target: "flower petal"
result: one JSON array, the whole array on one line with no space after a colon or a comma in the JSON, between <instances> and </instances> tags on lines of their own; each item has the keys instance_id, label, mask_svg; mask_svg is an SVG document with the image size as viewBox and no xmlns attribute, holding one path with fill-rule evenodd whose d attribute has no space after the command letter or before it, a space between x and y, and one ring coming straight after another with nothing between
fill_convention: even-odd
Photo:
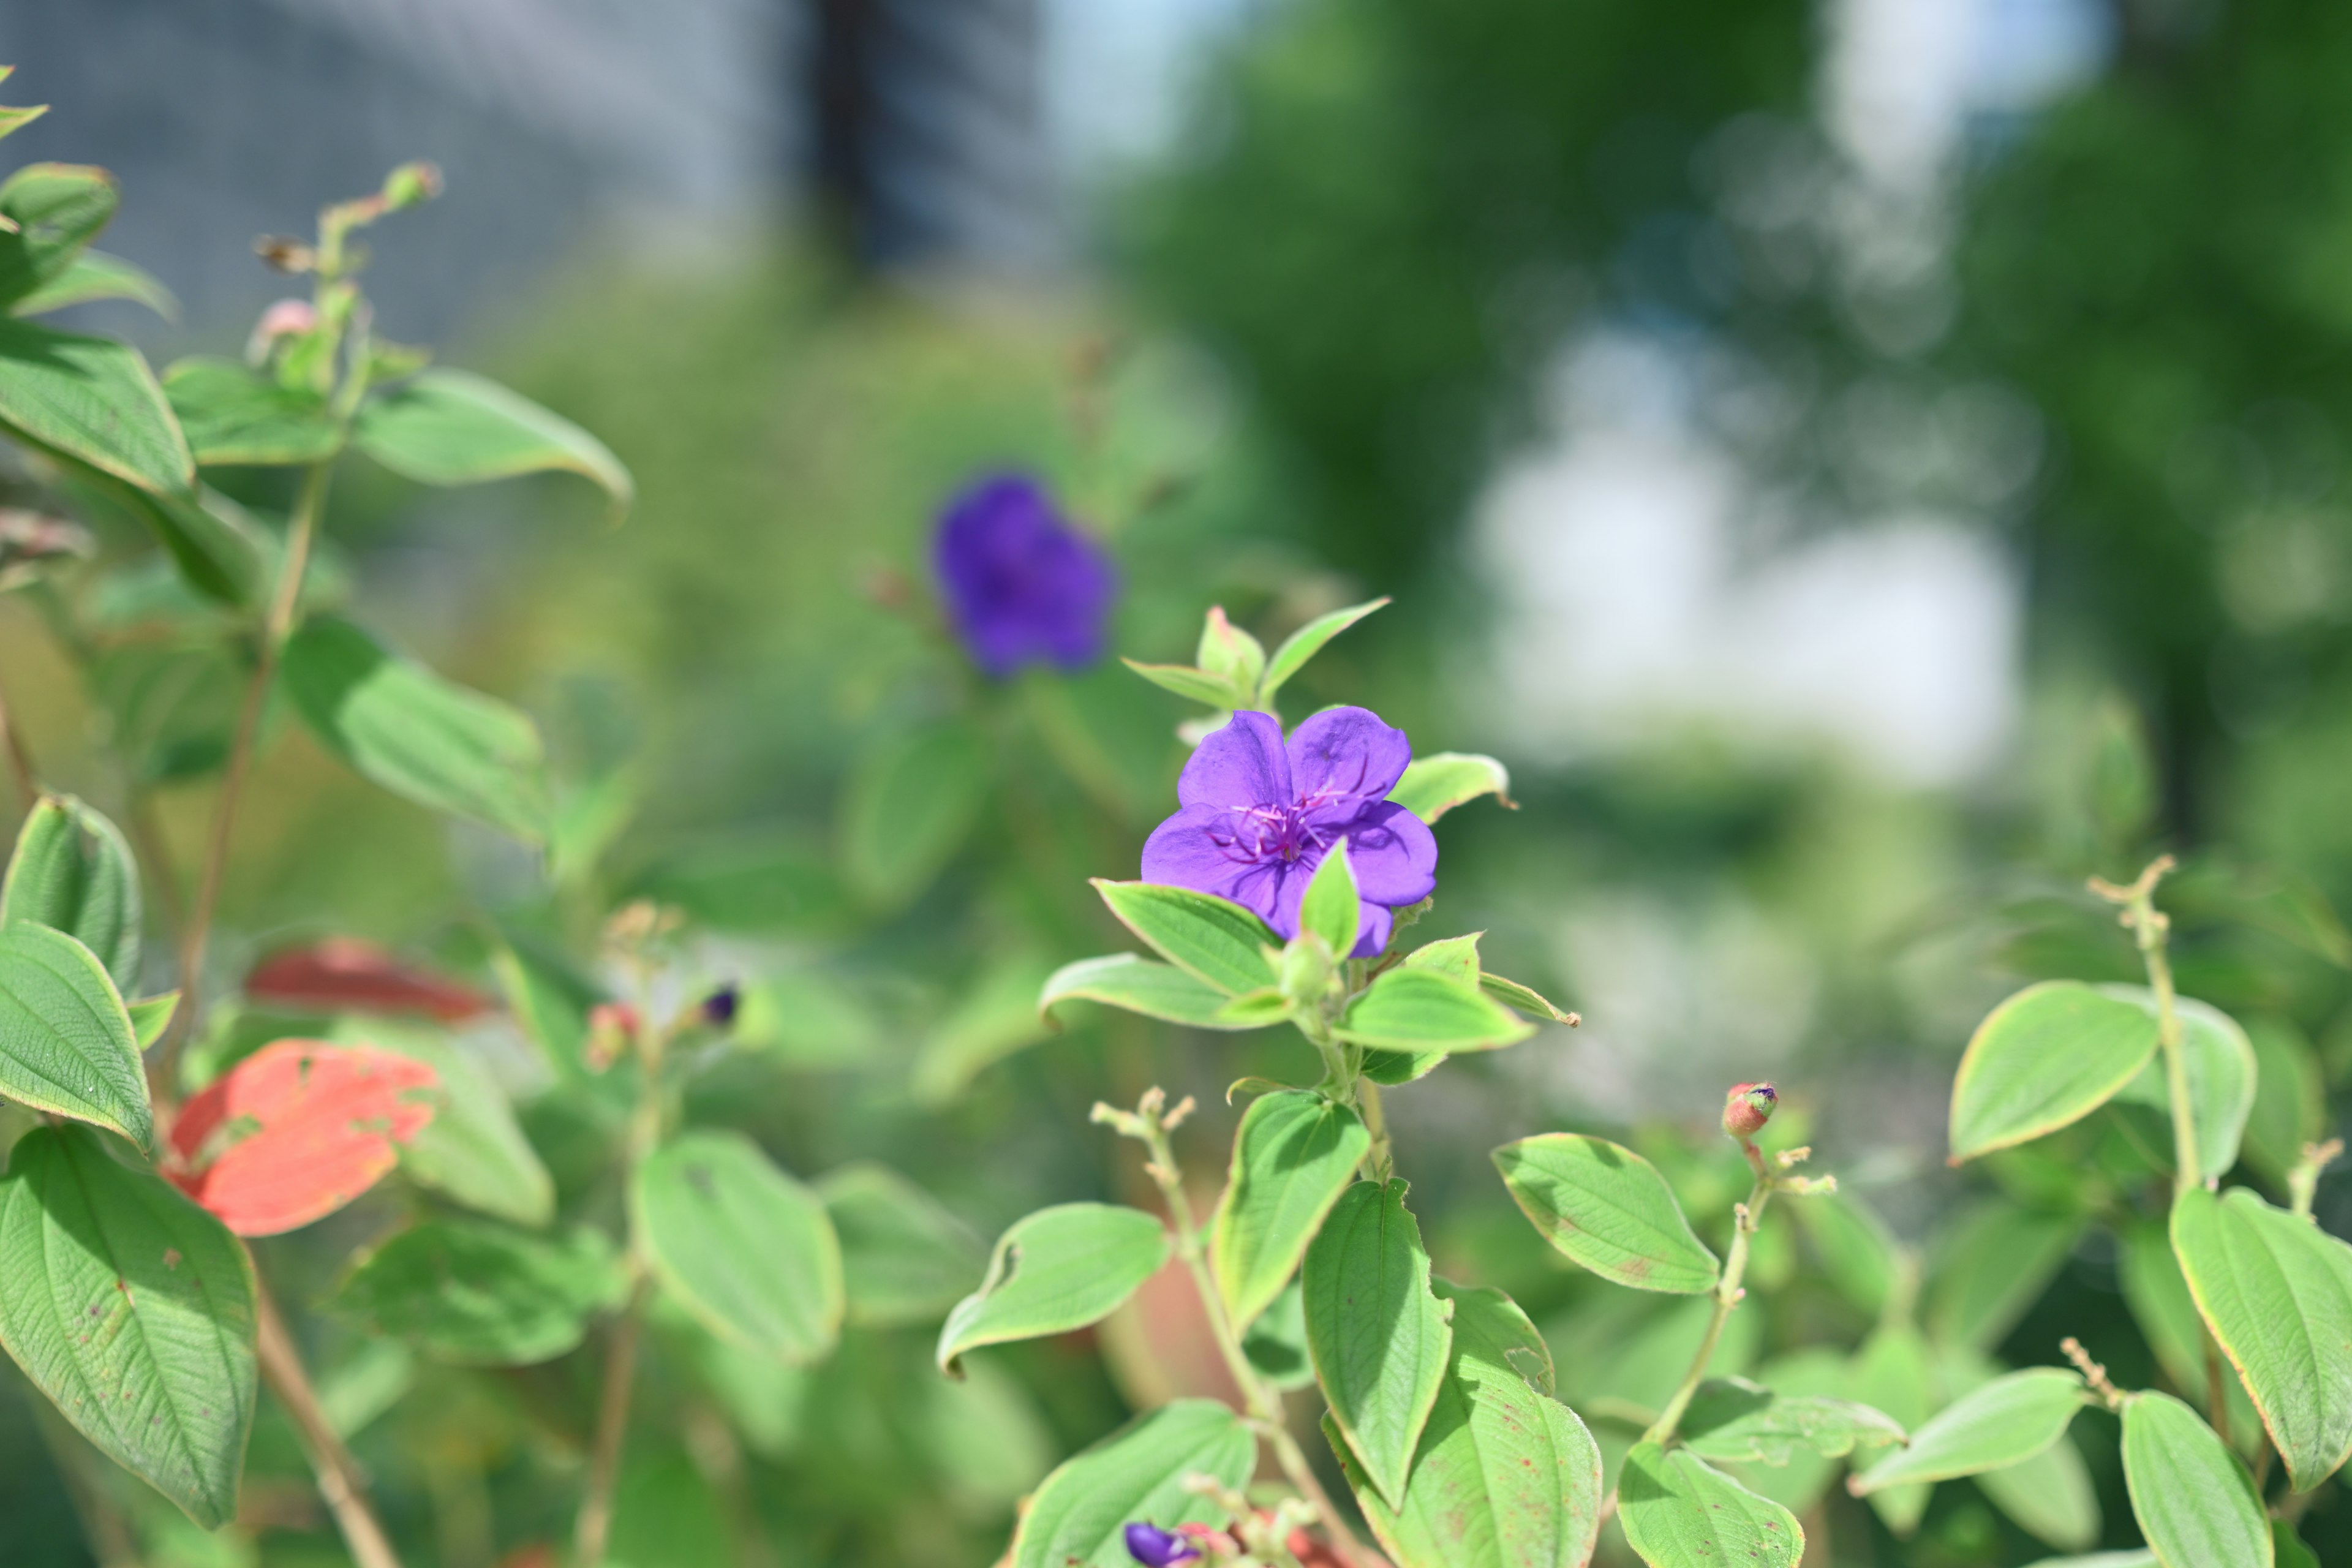
<instances>
[{"instance_id":1,"label":"flower petal","mask_svg":"<svg viewBox=\"0 0 2352 1568\"><path fill-rule=\"evenodd\" d=\"M1404 731L1389 725L1368 709L1342 706L1317 713L1301 723L1290 738L1287 748L1292 779L1301 804L1346 797L1380 801L1388 796L1412 759L1412 745Z\"/></svg>"},{"instance_id":2,"label":"flower petal","mask_svg":"<svg viewBox=\"0 0 2352 1568\"><path fill-rule=\"evenodd\" d=\"M1294 800L1290 766L1277 721L1265 712L1243 711L1204 739L1183 768L1178 785L1179 800L1184 807L1213 806L1231 811L1272 805L1289 806Z\"/></svg>"},{"instance_id":3,"label":"flower petal","mask_svg":"<svg viewBox=\"0 0 2352 1568\"><path fill-rule=\"evenodd\" d=\"M1360 896L1367 901L1393 907L1410 904L1430 896L1434 889L1438 850L1433 835L1425 823L1403 806L1384 801L1369 806L1342 830L1349 844L1349 859Z\"/></svg>"},{"instance_id":4,"label":"flower petal","mask_svg":"<svg viewBox=\"0 0 2352 1568\"><path fill-rule=\"evenodd\" d=\"M1140 876L1148 883L1183 887L1227 898L1234 880L1255 863L1232 847L1234 820L1231 812L1209 806L1187 806L1162 822L1148 838L1141 853Z\"/></svg>"},{"instance_id":5,"label":"flower petal","mask_svg":"<svg viewBox=\"0 0 2352 1568\"><path fill-rule=\"evenodd\" d=\"M1387 948L1393 928L1393 912L1389 907L1364 900L1360 905L1359 942L1348 956L1358 958L1376 957Z\"/></svg>"}]
</instances>

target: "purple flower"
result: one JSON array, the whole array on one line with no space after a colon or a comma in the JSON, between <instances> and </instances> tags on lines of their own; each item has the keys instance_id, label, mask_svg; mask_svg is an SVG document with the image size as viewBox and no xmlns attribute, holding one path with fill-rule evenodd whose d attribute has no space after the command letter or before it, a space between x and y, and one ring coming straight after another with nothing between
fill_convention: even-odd
<instances>
[{"instance_id":1,"label":"purple flower","mask_svg":"<svg viewBox=\"0 0 2352 1568\"><path fill-rule=\"evenodd\" d=\"M1047 662L1067 670L1098 658L1106 642L1106 623L1118 589L1115 571L1103 548L1062 518L1040 486L1024 477L1001 476L983 480L961 493L945 509L935 538L935 564L954 627L975 661L991 676L1003 679L1027 664Z\"/></svg>"},{"instance_id":2,"label":"purple flower","mask_svg":"<svg viewBox=\"0 0 2352 1568\"><path fill-rule=\"evenodd\" d=\"M700 1006L705 1022L722 1029L732 1024L740 1009L740 992L732 983L721 986L706 997Z\"/></svg>"},{"instance_id":3,"label":"purple flower","mask_svg":"<svg viewBox=\"0 0 2352 1568\"><path fill-rule=\"evenodd\" d=\"M1172 1564L1196 1560L1200 1552L1181 1535L1161 1530L1147 1522L1134 1522L1125 1526L1125 1542L1130 1556L1138 1563L1151 1568L1169 1568Z\"/></svg>"},{"instance_id":4,"label":"purple flower","mask_svg":"<svg viewBox=\"0 0 2352 1568\"><path fill-rule=\"evenodd\" d=\"M1297 936L1305 890L1329 847L1344 837L1361 900L1360 939L1352 956L1375 956L1388 945L1394 908L1415 903L1433 891L1437 848L1430 828L1411 812L1385 800L1412 758L1407 736L1362 708L1342 707L1318 713L1302 723L1285 744L1277 720L1265 713L1244 710L1203 741L1185 767L1177 787L1181 809L1154 830L1142 850L1141 874L1145 881L1190 887L1246 905L1285 938Z\"/></svg>"}]
</instances>

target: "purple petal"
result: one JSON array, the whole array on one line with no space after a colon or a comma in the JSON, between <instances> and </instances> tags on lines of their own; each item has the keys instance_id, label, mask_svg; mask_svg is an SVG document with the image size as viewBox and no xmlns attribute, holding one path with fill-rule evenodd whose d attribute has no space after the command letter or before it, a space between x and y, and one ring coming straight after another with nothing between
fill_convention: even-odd
<instances>
[{"instance_id":1,"label":"purple petal","mask_svg":"<svg viewBox=\"0 0 2352 1568\"><path fill-rule=\"evenodd\" d=\"M1311 870L1304 863L1270 859L1244 868L1222 895L1252 910L1286 941L1297 935L1298 910L1305 887L1311 879Z\"/></svg>"},{"instance_id":2,"label":"purple petal","mask_svg":"<svg viewBox=\"0 0 2352 1568\"><path fill-rule=\"evenodd\" d=\"M1209 806L1238 811L1270 805L1288 806L1293 801L1291 771L1278 722L1269 714L1244 710L1202 741L1182 770L1178 785L1179 801L1186 807Z\"/></svg>"},{"instance_id":3,"label":"purple petal","mask_svg":"<svg viewBox=\"0 0 2352 1568\"><path fill-rule=\"evenodd\" d=\"M1133 1522L1124 1528L1125 1543L1131 1558L1149 1568L1170 1568L1173 1564L1197 1559L1200 1553L1183 1536L1160 1529L1147 1522Z\"/></svg>"},{"instance_id":4,"label":"purple petal","mask_svg":"<svg viewBox=\"0 0 2352 1568\"><path fill-rule=\"evenodd\" d=\"M1412 745L1404 731L1389 725L1367 709L1342 706L1317 713L1300 724L1290 739L1287 748L1293 782L1301 804L1346 797L1380 801L1386 797L1412 760Z\"/></svg>"},{"instance_id":5,"label":"purple petal","mask_svg":"<svg viewBox=\"0 0 2352 1568\"><path fill-rule=\"evenodd\" d=\"M1357 958L1376 957L1386 949L1393 929L1393 913L1390 908L1365 900L1360 906L1360 932L1358 943L1348 956Z\"/></svg>"},{"instance_id":6,"label":"purple petal","mask_svg":"<svg viewBox=\"0 0 2352 1568\"><path fill-rule=\"evenodd\" d=\"M1383 802L1367 806L1343 831L1349 841L1350 863L1360 896L1369 901L1394 907L1413 903L1431 895L1434 889L1438 850L1433 835L1423 822L1402 805Z\"/></svg>"},{"instance_id":7,"label":"purple petal","mask_svg":"<svg viewBox=\"0 0 2352 1568\"><path fill-rule=\"evenodd\" d=\"M1235 879L1255 864L1233 847L1234 814L1218 807L1187 806L1162 822L1150 836L1141 852L1140 875L1145 882L1183 887L1227 897Z\"/></svg>"},{"instance_id":8,"label":"purple petal","mask_svg":"<svg viewBox=\"0 0 2352 1568\"><path fill-rule=\"evenodd\" d=\"M1045 660L1070 668L1100 656L1107 619L1117 595L1116 574L1101 547L1064 521L1045 492L1030 479L1009 475L984 480L958 496L942 514L934 546L934 560L950 619L977 663L993 676L1006 676L1024 664Z\"/></svg>"}]
</instances>

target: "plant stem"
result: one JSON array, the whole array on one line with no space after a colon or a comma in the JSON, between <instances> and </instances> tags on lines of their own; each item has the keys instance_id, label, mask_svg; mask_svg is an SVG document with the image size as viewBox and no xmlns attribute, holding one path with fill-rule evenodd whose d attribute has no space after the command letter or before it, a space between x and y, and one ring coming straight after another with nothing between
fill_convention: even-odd
<instances>
[{"instance_id":1,"label":"plant stem","mask_svg":"<svg viewBox=\"0 0 2352 1568\"><path fill-rule=\"evenodd\" d=\"M1752 1238L1778 1181L1752 1140L1742 1139L1739 1143L1756 1178L1748 1200L1735 1207L1735 1232L1716 1290L1714 1310L1707 1330L1683 1380L1656 1422L1644 1433L1643 1440L1664 1444L1675 1436L1680 1421L1703 1378L1728 1320L1744 1295L1742 1281Z\"/></svg>"},{"instance_id":2,"label":"plant stem","mask_svg":"<svg viewBox=\"0 0 2352 1568\"><path fill-rule=\"evenodd\" d=\"M239 712L197 889L182 932L179 956L182 998L156 1067L153 1079L169 1090L180 1053L200 1011L199 982L211 925L226 873L236 816L264 710L283 647L299 607L300 589L322 511L331 468L331 459L307 468L291 520L286 554L262 629L256 662Z\"/></svg>"},{"instance_id":3,"label":"plant stem","mask_svg":"<svg viewBox=\"0 0 2352 1568\"><path fill-rule=\"evenodd\" d=\"M263 1375L291 1417L314 1473L320 1494L334 1517L356 1568L400 1568L400 1562L369 1501L366 1479L323 1412L292 1340L272 1298L257 1269L255 1275L257 1325L257 1352Z\"/></svg>"},{"instance_id":4,"label":"plant stem","mask_svg":"<svg viewBox=\"0 0 2352 1568\"><path fill-rule=\"evenodd\" d=\"M23 798L27 811L40 799L41 792L33 761L20 731L13 721L4 694L0 694L0 752L5 752L8 769Z\"/></svg>"},{"instance_id":5,"label":"plant stem","mask_svg":"<svg viewBox=\"0 0 2352 1568\"><path fill-rule=\"evenodd\" d=\"M612 1516L614 1492L625 1436L634 1383L635 1363L646 1311L653 1291L651 1278L640 1270L633 1287L630 1300L608 1342L589 1479L575 1526L574 1568L601 1568L606 1548Z\"/></svg>"}]
</instances>

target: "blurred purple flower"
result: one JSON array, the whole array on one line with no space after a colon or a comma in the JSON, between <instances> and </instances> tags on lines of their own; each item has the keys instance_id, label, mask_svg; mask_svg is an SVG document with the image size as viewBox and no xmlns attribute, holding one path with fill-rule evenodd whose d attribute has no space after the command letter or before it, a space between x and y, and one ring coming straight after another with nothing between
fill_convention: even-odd
<instances>
[{"instance_id":1,"label":"blurred purple flower","mask_svg":"<svg viewBox=\"0 0 2352 1568\"><path fill-rule=\"evenodd\" d=\"M1112 563L1099 544L1067 523L1038 484L1020 476L999 476L981 481L961 494L944 510L935 540L935 564L954 627L975 661L992 677L1005 678L1027 664L1045 662L1070 670L1094 661L1105 649L1107 619L1118 595L1118 581Z\"/></svg>"},{"instance_id":2,"label":"blurred purple flower","mask_svg":"<svg viewBox=\"0 0 2352 1568\"><path fill-rule=\"evenodd\" d=\"M1265 713L1244 710L1203 741L1181 773L1178 791L1181 809L1154 830L1142 851L1141 874L1147 882L1189 887L1246 905L1286 939L1297 935L1300 906L1308 883L1332 844L1345 837L1361 902L1360 939L1352 956L1372 957L1387 947L1394 908L1417 902L1433 891L1437 847L1428 826L1406 808L1385 800L1412 757L1409 738L1363 708L1341 707L1318 713L1302 723L1285 744L1277 720Z\"/></svg>"},{"instance_id":3,"label":"blurred purple flower","mask_svg":"<svg viewBox=\"0 0 2352 1568\"><path fill-rule=\"evenodd\" d=\"M740 1009L740 993L736 985L730 983L721 986L705 998L700 1007L705 1021L714 1026L723 1028L732 1025Z\"/></svg>"},{"instance_id":4,"label":"blurred purple flower","mask_svg":"<svg viewBox=\"0 0 2352 1568\"><path fill-rule=\"evenodd\" d=\"M1200 1552L1181 1535L1161 1530L1147 1522L1134 1522L1125 1526L1125 1542L1130 1556L1138 1563L1151 1568L1169 1568L1172 1564L1196 1560Z\"/></svg>"}]
</instances>

